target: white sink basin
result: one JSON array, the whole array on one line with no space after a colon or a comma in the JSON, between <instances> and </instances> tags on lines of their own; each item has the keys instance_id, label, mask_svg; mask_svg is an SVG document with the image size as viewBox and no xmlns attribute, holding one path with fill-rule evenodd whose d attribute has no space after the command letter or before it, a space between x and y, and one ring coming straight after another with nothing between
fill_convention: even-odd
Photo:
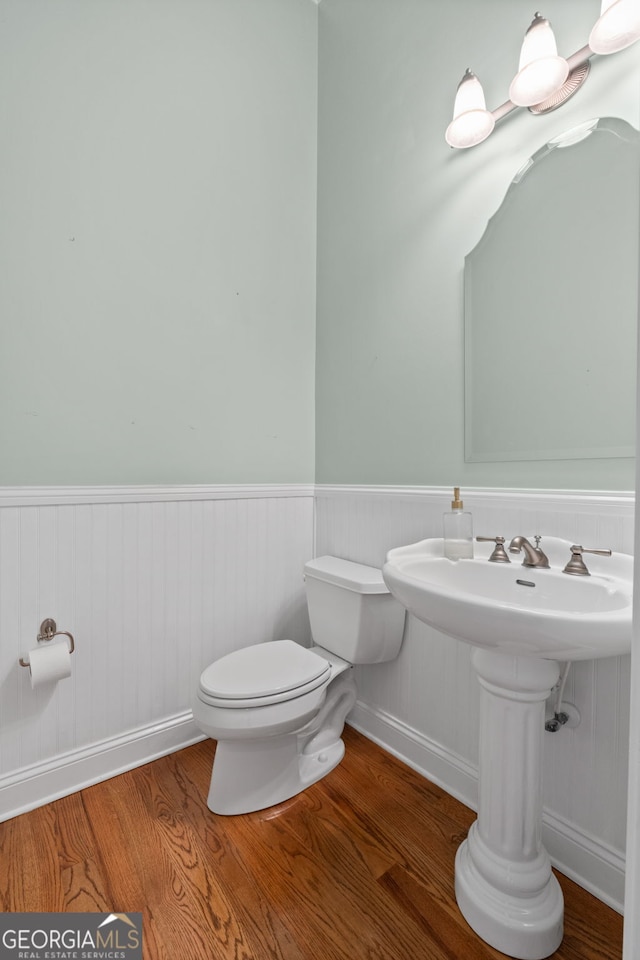
<instances>
[{"instance_id":1,"label":"white sink basin","mask_svg":"<svg viewBox=\"0 0 640 960\"><path fill-rule=\"evenodd\" d=\"M474 559L453 561L444 558L442 539L430 539L389 551L383 570L384 579L391 592L414 616L444 633L474 645L517 656L532 656L563 661L600 658L628 653L631 648L633 557L615 552L611 557L584 554L591 576L572 576L562 572L570 556L571 542L552 537L544 537L540 545L549 558L550 570L522 566L522 554L512 554L510 564L487 561L495 544L474 542Z\"/></svg>"}]
</instances>

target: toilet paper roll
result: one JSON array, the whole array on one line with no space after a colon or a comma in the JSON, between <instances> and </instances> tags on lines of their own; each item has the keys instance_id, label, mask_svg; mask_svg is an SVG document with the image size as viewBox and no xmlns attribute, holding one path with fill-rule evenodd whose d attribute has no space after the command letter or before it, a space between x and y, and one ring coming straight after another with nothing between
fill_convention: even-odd
<instances>
[{"instance_id":1,"label":"toilet paper roll","mask_svg":"<svg viewBox=\"0 0 640 960\"><path fill-rule=\"evenodd\" d=\"M52 643L48 642L30 650L28 655L31 679L31 685L34 689L43 685L56 682L71 675L71 658L67 644L63 642Z\"/></svg>"}]
</instances>

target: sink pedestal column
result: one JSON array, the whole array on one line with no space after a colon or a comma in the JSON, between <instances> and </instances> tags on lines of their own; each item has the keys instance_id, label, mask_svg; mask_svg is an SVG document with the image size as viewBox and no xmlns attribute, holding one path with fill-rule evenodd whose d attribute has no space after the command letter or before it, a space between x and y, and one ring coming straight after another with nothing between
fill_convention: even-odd
<instances>
[{"instance_id":1,"label":"sink pedestal column","mask_svg":"<svg viewBox=\"0 0 640 960\"><path fill-rule=\"evenodd\" d=\"M478 817L456 855L456 898L463 916L481 938L499 951L521 960L541 960L551 955L560 944L563 934L563 896L541 841L542 801L542 751L546 700L559 677L559 667L555 661L499 654L475 647L472 658L481 685Z\"/></svg>"}]
</instances>

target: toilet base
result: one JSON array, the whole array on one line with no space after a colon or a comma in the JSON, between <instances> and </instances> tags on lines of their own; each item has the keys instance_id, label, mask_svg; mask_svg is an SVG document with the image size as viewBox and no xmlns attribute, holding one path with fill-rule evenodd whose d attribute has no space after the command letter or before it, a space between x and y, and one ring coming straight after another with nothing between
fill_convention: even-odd
<instances>
[{"instance_id":1,"label":"toilet base","mask_svg":"<svg viewBox=\"0 0 640 960\"><path fill-rule=\"evenodd\" d=\"M212 812L224 815L236 815L264 809L289 799L324 777L339 764L345 754L345 747L341 737L346 717L356 701L356 690L352 668L341 661L335 667L341 672L330 682L325 700L316 717L298 730L279 735L245 739L219 739L215 754L207 805Z\"/></svg>"},{"instance_id":2,"label":"toilet base","mask_svg":"<svg viewBox=\"0 0 640 960\"><path fill-rule=\"evenodd\" d=\"M300 753L298 737L289 735L259 740L218 742L207 803L212 812L223 815L234 815L252 812L272 806L291 798L322 778L339 764L346 751L341 739L310 754Z\"/></svg>"}]
</instances>

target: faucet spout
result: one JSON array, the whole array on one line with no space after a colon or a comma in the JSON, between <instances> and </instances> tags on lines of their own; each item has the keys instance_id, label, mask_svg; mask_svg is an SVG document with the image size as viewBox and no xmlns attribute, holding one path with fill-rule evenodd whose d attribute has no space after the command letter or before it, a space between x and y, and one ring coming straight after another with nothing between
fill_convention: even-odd
<instances>
[{"instance_id":1,"label":"faucet spout","mask_svg":"<svg viewBox=\"0 0 640 960\"><path fill-rule=\"evenodd\" d=\"M523 566L530 567L549 568L550 565L547 557L539 547L540 537L535 536L536 544L535 548L525 536L516 536L511 541L509 545L509 551L513 553L518 553L522 550L525 555L523 562Z\"/></svg>"}]
</instances>

